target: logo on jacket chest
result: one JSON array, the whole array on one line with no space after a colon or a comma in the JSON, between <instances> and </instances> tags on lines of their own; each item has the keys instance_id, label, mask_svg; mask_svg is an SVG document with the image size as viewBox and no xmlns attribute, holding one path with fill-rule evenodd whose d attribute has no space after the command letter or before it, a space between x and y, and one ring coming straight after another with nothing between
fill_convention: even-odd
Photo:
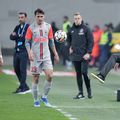
<instances>
[{"instance_id":1,"label":"logo on jacket chest","mask_svg":"<svg viewBox=\"0 0 120 120\"><path fill-rule=\"evenodd\" d=\"M33 32L33 36L36 37L43 37L47 38L48 36L48 31L46 30L36 29L38 30L34 30Z\"/></svg>"},{"instance_id":2,"label":"logo on jacket chest","mask_svg":"<svg viewBox=\"0 0 120 120\"><path fill-rule=\"evenodd\" d=\"M74 30L72 30L71 33L74 33Z\"/></svg>"},{"instance_id":3,"label":"logo on jacket chest","mask_svg":"<svg viewBox=\"0 0 120 120\"><path fill-rule=\"evenodd\" d=\"M78 34L80 35L84 35L84 29L82 28L80 29Z\"/></svg>"}]
</instances>

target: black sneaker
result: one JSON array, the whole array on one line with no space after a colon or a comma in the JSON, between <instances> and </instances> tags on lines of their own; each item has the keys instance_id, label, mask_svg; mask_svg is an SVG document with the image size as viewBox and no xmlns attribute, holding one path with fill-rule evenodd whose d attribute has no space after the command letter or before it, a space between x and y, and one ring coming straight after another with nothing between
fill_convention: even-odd
<instances>
[{"instance_id":1,"label":"black sneaker","mask_svg":"<svg viewBox=\"0 0 120 120\"><path fill-rule=\"evenodd\" d=\"M88 98L91 99L92 99L93 96L90 94L88 94Z\"/></svg>"},{"instance_id":2,"label":"black sneaker","mask_svg":"<svg viewBox=\"0 0 120 120\"><path fill-rule=\"evenodd\" d=\"M75 99L84 99L85 97L83 94L79 93L74 97L72 98Z\"/></svg>"},{"instance_id":3,"label":"black sneaker","mask_svg":"<svg viewBox=\"0 0 120 120\"><path fill-rule=\"evenodd\" d=\"M24 89L20 89L22 90L17 94L24 94L31 93L31 89L29 89L28 87Z\"/></svg>"},{"instance_id":4,"label":"black sneaker","mask_svg":"<svg viewBox=\"0 0 120 120\"><path fill-rule=\"evenodd\" d=\"M16 89L16 91L12 92L16 94L17 94L21 92L22 90L20 87Z\"/></svg>"},{"instance_id":5,"label":"black sneaker","mask_svg":"<svg viewBox=\"0 0 120 120\"><path fill-rule=\"evenodd\" d=\"M97 74L91 73L91 75L102 83L106 82L105 81L105 77L103 75L99 74L95 75Z\"/></svg>"},{"instance_id":6,"label":"black sneaker","mask_svg":"<svg viewBox=\"0 0 120 120\"><path fill-rule=\"evenodd\" d=\"M88 98L91 99L93 97L91 91L91 89L89 89L87 90L88 94Z\"/></svg>"}]
</instances>

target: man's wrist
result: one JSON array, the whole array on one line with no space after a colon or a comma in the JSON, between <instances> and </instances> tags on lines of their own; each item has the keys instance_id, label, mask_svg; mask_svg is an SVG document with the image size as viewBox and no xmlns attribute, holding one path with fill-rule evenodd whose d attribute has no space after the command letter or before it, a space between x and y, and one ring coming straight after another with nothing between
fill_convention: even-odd
<instances>
[{"instance_id":1,"label":"man's wrist","mask_svg":"<svg viewBox=\"0 0 120 120\"><path fill-rule=\"evenodd\" d=\"M58 54L56 53L53 55L58 56Z\"/></svg>"}]
</instances>

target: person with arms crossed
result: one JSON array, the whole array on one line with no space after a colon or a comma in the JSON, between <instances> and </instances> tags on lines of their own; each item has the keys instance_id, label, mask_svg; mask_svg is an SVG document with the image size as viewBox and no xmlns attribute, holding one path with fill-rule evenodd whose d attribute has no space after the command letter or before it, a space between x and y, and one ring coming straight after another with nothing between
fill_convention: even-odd
<instances>
[{"instance_id":1,"label":"person with arms crossed","mask_svg":"<svg viewBox=\"0 0 120 120\"><path fill-rule=\"evenodd\" d=\"M72 27L68 32L68 33L67 37L68 36L67 40L69 48L70 57L73 62L75 68L77 80L77 86L78 84L79 93L73 98L75 99L79 99L84 98L83 90L83 86L82 73L84 78L84 79L87 86L88 94L88 98L89 98L93 97L91 96L91 92L90 81L87 75L87 70L85 69L89 69L84 64L89 64L86 62L90 59L90 55L92 51L93 45L93 36L91 31L86 24L84 24L83 20L80 14L81 13L75 13L74 16L74 23ZM83 70L84 68L85 70ZM83 66L82 64L83 63Z\"/></svg>"},{"instance_id":2,"label":"person with arms crossed","mask_svg":"<svg viewBox=\"0 0 120 120\"><path fill-rule=\"evenodd\" d=\"M32 87L32 91L34 100L34 107L40 107L40 102L38 96L38 90L39 76L41 71L44 71L46 78L44 86L44 92L41 98L42 102L48 107L52 107L52 106L48 101L47 96L51 88L52 84L53 68L51 59L50 55L49 44L53 52L55 57L54 58L57 64L59 61L59 57L55 47L53 36L52 28L50 24L46 23L44 20L45 14L43 10L42 9L38 9L34 11L35 18L35 22L32 23L28 29L26 35L26 47L28 52L29 58L31 62L31 71L33 75ZM31 47L30 45L31 43Z\"/></svg>"},{"instance_id":3,"label":"person with arms crossed","mask_svg":"<svg viewBox=\"0 0 120 120\"><path fill-rule=\"evenodd\" d=\"M25 36L27 29L29 26L26 22L27 18L27 14L24 12L19 12L18 16L19 18L19 25L17 25L12 33L11 32L10 39L14 41L15 41L15 47L14 54L13 63L15 72L19 81L20 85L16 90L14 93L23 94L30 92L30 90L26 82L27 70L28 55L27 52L25 45Z\"/></svg>"}]
</instances>

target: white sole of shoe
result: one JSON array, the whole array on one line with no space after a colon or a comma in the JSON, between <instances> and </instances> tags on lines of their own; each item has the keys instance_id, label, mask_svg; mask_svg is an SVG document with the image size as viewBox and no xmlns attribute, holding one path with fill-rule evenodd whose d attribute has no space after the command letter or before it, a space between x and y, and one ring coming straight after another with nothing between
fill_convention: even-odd
<instances>
[{"instance_id":1,"label":"white sole of shoe","mask_svg":"<svg viewBox=\"0 0 120 120\"><path fill-rule=\"evenodd\" d=\"M79 99L85 99L85 97L81 98Z\"/></svg>"},{"instance_id":2,"label":"white sole of shoe","mask_svg":"<svg viewBox=\"0 0 120 120\"><path fill-rule=\"evenodd\" d=\"M54 106L52 106L52 105L48 103L49 104L45 103L41 98L41 100L44 104L45 106L50 108L54 108Z\"/></svg>"},{"instance_id":3,"label":"white sole of shoe","mask_svg":"<svg viewBox=\"0 0 120 120\"><path fill-rule=\"evenodd\" d=\"M73 98L73 100L84 100L86 98L84 97L82 98L76 98L78 99Z\"/></svg>"},{"instance_id":4,"label":"white sole of shoe","mask_svg":"<svg viewBox=\"0 0 120 120\"><path fill-rule=\"evenodd\" d=\"M31 90L26 90L28 91L17 93L20 94L24 94L31 93Z\"/></svg>"},{"instance_id":5,"label":"white sole of shoe","mask_svg":"<svg viewBox=\"0 0 120 120\"><path fill-rule=\"evenodd\" d=\"M90 74L96 79L99 80L100 83L104 84L105 82L96 75L93 73Z\"/></svg>"},{"instance_id":6,"label":"white sole of shoe","mask_svg":"<svg viewBox=\"0 0 120 120\"><path fill-rule=\"evenodd\" d=\"M41 106L39 105L35 106L37 105L35 105L33 106L37 108Z\"/></svg>"}]
</instances>

